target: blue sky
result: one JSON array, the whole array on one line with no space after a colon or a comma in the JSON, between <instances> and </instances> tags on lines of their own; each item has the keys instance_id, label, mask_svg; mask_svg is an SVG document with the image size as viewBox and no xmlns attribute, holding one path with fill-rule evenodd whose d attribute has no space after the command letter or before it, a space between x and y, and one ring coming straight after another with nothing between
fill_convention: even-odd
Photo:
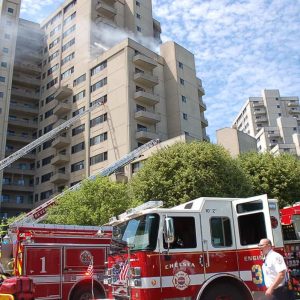
<instances>
[{"instance_id":1,"label":"blue sky","mask_svg":"<svg viewBox=\"0 0 300 300\"><path fill-rule=\"evenodd\" d=\"M191 51L195 56L198 77L202 79L206 94L203 99L207 106L205 115L208 119L209 125L207 131L213 141L215 141L215 131L220 128L231 126L233 120L249 96L260 96L263 89L279 89L282 96L300 96L300 0L174 0L152 0L153 4L154 17L161 22L163 41L173 40ZM53 0L22 0L21 17L39 22L65 1Z\"/></svg>"}]
</instances>

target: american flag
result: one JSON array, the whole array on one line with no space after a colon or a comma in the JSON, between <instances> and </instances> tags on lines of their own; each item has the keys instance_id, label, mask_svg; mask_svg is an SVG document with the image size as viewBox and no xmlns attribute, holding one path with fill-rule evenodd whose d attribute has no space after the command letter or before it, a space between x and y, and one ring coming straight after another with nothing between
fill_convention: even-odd
<instances>
[{"instance_id":1,"label":"american flag","mask_svg":"<svg viewBox=\"0 0 300 300\"><path fill-rule=\"evenodd\" d=\"M121 281L125 281L127 278L128 273L129 269L129 264L128 260L126 260L123 265L120 271L119 276L119 280Z\"/></svg>"},{"instance_id":2,"label":"american flag","mask_svg":"<svg viewBox=\"0 0 300 300\"><path fill-rule=\"evenodd\" d=\"M91 260L86 273L88 275L91 277L93 277L93 259Z\"/></svg>"}]
</instances>

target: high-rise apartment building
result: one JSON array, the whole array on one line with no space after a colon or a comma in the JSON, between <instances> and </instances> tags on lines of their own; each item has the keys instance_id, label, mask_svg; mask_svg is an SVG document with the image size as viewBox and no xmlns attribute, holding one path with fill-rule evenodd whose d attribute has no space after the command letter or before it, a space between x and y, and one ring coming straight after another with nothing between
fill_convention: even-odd
<instances>
[{"instance_id":1,"label":"high-rise apartment building","mask_svg":"<svg viewBox=\"0 0 300 300\"><path fill-rule=\"evenodd\" d=\"M2 194L2 211L7 214L14 213L16 208L25 210L37 205L59 193L67 186L72 186L88 176L96 174L104 167L117 160L137 147L154 138L165 140L184 134L198 140L208 139L206 133L207 121L204 116L205 106L202 99L204 92L201 81L196 75L195 63L193 54L174 42L160 43L160 23L152 18L152 1L114 0L72 0L64 3L40 25L20 19L18 31L23 27L23 33L17 36L17 45L24 41L30 49L31 56L16 53L11 88L17 91L10 93L10 108L6 115L9 130L14 137L27 137L27 142L48 132L72 117L87 109L96 102L100 101L104 104L86 115L71 128L51 140L48 140L33 153L14 163L9 173L5 168ZM23 186L24 191L28 189L28 198L19 198L16 189L10 191L4 188L15 181L21 173L23 180L19 186ZM21 142L14 144L8 139L9 131L7 137L3 137L3 144L12 151L18 149ZM131 166L126 166L123 171L130 178Z\"/></svg>"},{"instance_id":2,"label":"high-rise apartment building","mask_svg":"<svg viewBox=\"0 0 300 300\"><path fill-rule=\"evenodd\" d=\"M281 97L279 90L262 90L262 97L250 97L248 101L245 104L233 123L233 127L250 135L256 138L257 142L257 148L259 152L269 151L274 154L286 152L300 156L300 114L299 97Z\"/></svg>"}]
</instances>

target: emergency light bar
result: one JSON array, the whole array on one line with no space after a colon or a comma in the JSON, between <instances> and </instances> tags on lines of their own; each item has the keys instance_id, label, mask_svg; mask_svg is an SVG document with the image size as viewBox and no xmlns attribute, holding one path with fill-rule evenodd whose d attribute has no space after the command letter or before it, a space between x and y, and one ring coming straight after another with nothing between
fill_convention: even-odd
<instances>
[{"instance_id":1,"label":"emergency light bar","mask_svg":"<svg viewBox=\"0 0 300 300\"><path fill-rule=\"evenodd\" d=\"M158 208L162 206L163 206L163 201L153 200L152 200L138 206L134 208L131 208L127 210L123 213L117 216L111 217L108 224L111 225L115 225L126 220L130 217L139 215L140 214L144 211L150 209Z\"/></svg>"}]
</instances>

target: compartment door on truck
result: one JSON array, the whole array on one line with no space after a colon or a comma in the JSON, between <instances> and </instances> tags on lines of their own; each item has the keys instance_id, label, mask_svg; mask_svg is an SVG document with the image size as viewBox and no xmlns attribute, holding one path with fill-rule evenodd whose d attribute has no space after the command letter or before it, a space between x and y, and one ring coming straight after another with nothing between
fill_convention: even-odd
<instances>
[{"instance_id":1,"label":"compartment door on truck","mask_svg":"<svg viewBox=\"0 0 300 300\"><path fill-rule=\"evenodd\" d=\"M32 278L35 285L35 299L41 298L46 299L61 298L61 277L62 255L62 249L59 247L43 245L44 246L32 245L26 245L24 251L24 275Z\"/></svg>"},{"instance_id":2,"label":"compartment door on truck","mask_svg":"<svg viewBox=\"0 0 300 300\"><path fill-rule=\"evenodd\" d=\"M203 258L200 226L199 213L190 213L169 212L166 216L173 219L175 234L175 239L174 243L168 245L164 242L163 235L161 238L162 243L160 253L161 280L162 292L161 299L169 298L173 294L179 299L183 298L198 291L198 286L204 281L203 266Z\"/></svg>"},{"instance_id":3,"label":"compartment door on truck","mask_svg":"<svg viewBox=\"0 0 300 300\"><path fill-rule=\"evenodd\" d=\"M261 268L262 262L261 251L256 247L262 238L268 238L273 242L269 205L267 195L261 195L259 196L232 201L233 215L237 246L238 251L237 252L240 273L240 277L245 281L252 290L260 288L263 284L263 280Z\"/></svg>"},{"instance_id":4,"label":"compartment door on truck","mask_svg":"<svg viewBox=\"0 0 300 300\"><path fill-rule=\"evenodd\" d=\"M235 275L238 275L238 264L236 256L236 242L235 238L233 217L232 214L231 201L215 198L217 199L210 199L205 201L202 209L201 210L201 227L202 235L203 253L205 273L205 279L208 279L218 273L223 272Z\"/></svg>"}]
</instances>

